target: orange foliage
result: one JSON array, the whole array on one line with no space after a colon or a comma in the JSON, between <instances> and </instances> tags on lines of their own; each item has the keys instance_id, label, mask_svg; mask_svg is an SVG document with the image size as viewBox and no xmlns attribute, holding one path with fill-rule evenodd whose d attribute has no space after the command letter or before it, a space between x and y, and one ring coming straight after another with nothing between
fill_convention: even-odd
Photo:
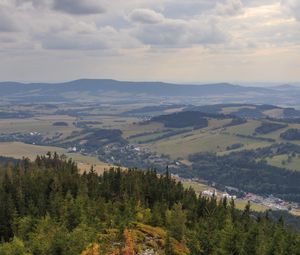
<instances>
[{"instance_id":1,"label":"orange foliage","mask_svg":"<svg viewBox=\"0 0 300 255\"><path fill-rule=\"evenodd\" d=\"M88 248L80 254L82 255L100 255L100 245L98 244L93 244Z\"/></svg>"},{"instance_id":2,"label":"orange foliage","mask_svg":"<svg viewBox=\"0 0 300 255\"><path fill-rule=\"evenodd\" d=\"M120 254L119 250L116 250L111 253L108 255L120 255Z\"/></svg>"},{"instance_id":3,"label":"orange foliage","mask_svg":"<svg viewBox=\"0 0 300 255\"><path fill-rule=\"evenodd\" d=\"M123 250L122 254L125 255L135 255L134 246L134 242L132 234L132 232L127 229L124 230L125 244L125 248Z\"/></svg>"},{"instance_id":4,"label":"orange foliage","mask_svg":"<svg viewBox=\"0 0 300 255\"><path fill-rule=\"evenodd\" d=\"M180 243L176 243L174 246L175 250L181 253L185 254L189 254L190 252L189 250L184 244Z\"/></svg>"}]
</instances>

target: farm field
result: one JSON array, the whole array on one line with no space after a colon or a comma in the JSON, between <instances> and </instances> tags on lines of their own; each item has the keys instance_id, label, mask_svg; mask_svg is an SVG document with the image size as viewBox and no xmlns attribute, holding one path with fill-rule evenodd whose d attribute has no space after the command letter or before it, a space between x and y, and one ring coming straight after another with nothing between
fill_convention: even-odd
<instances>
[{"instance_id":1,"label":"farm field","mask_svg":"<svg viewBox=\"0 0 300 255\"><path fill-rule=\"evenodd\" d=\"M128 138L135 135L142 134L150 132L162 131L165 129L163 124L159 123L152 123L148 124L130 124L128 125L122 129L123 135L124 138Z\"/></svg>"},{"instance_id":2,"label":"farm field","mask_svg":"<svg viewBox=\"0 0 300 255\"><path fill-rule=\"evenodd\" d=\"M248 135L254 135L252 134L256 131L254 130L261 125L261 121L257 120L248 120L247 123L242 124L226 128L226 132L228 132L231 134Z\"/></svg>"},{"instance_id":3,"label":"farm field","mask_svg":"<svg viewBox=\"0 0 300 255\"><path fill-rule=\"evenodd\" d=\"M296 171L300 171L300 160L299 156L294 157L289 159L289 157L287 154L283 154L281 155L274 156L271 158L267 158L268 165L269 164L278 167L283 167L287 169Z\"/></svg>"},{"instance_id":4,"label":"farm field","mask_svg":"<svg viewBox=\"0 0 300 255\"><path fill-rule=\"evenodd\" d=\"M41 146L26 144L19 142L12 142L6 143L0 143L0 155L8 157L12 157L15 158L20 159L24 157L33 160L35 159L37 155L44 155L48 152L52 152L50 153L56 152L59 154L66 154L66 150L62 148L47 146Z\"/></svg>"},{"instance_id":5,"label":"farm field","mask_svg":"<svg viewBox=\"0 0 300 255\"><path fill-rule=\"evenodd\" d=\"M125 128L129 125L135 122L138 122L138 119L133 117L110 116L106 116L101 115L103 116L85 116L79 119L84 123L85 122L87 122L88 123L87 125L94 128L98 128L115 129L121 129L121 130ZM92 123L93 124L89 124L90 123L88 122Z\"/></svg>"},{"instance_id":6,"label":"farm field","mask_svg":"<svg viewBox=\"0 0 300 255\"><path fill-rule=\"evenodd\" d=\"M264 212L268 210L269 209L270 209L269 207L259 204L251 202L251 210L253 211L260 212ZM236 208L240 210L243 210L247 204L248 202L248 201L241 199L236 199L235 202Z\"/></svg>"},{"instance_id":7,"label":"farm field","mask_svg":"<svg viewBox=\"0 0 300 255\"><path fill-rule=\"evenodd\" d=\"M77 129L76 128L73 123L75 119L74 117L66 116L62 115L60 116L54 115L48 115L50 116L37 117L22 119L0 119L0 134L6 134L19 133L28 134L31 132L35 132L40 133L47 137L52 137L59 133L63 134L62 138L67 136ZM68 126L56 126L52 125L56 122L64 122L68 124Z\"/></svg>"},{"instance_id":8,"label":"farm field","mask_svg":"<svg viewBox=\"0 0 300 255\"><path fill-rule=\"evenodd\" d=\"M270 145L269 142L255 140L253 139L241 137L226 132L222 132L219 128L219 130L197 130L175 136L165 139L161 140L145 145L149 149L158 152L156 153L167 154L174 158L182 157L185 158L192 154L200 152L215 152L219 154L226 154L232 151L228 151L228 147L234 144L240 143L244 146L236 150L250 149L254 149Z\"/></svg>"},{"instance_id":9,"label":"farm field","mask_svg":"<svg viewBox=\"0 0 300 255\"><path fill-rule=\"evenodd\" d=\"M287 141L280 138L280 134L290 128L300 129L300 124L288 124L288 126L270 133L261 135L261 134L254 135L255 129L261 125L263 121L261 120L248 120L246 123L230 127L223 128L224 122L217 120L211 120L208 127L198 130L194 130L170 137L147 143L148 139L160 136L160 134L148 134L132 140L132 142L145 142L142 146L160 154L168 154L172 159L182 158L186 159L189 155L201 152L208 152L217 153L219 156L228 154L234 151L251 150L266 147L276 143L286 143ZM269 160L270 164L281 167L281 161L288 157L288 155L282 155ZM293 170L300 169L299 162L297 159L293 159L292 161L286 164L287 168ZM230 146L235 144L241 144L242 146L236 149L230 149ZM297 145L300 145L300 141L288 141ZM134 129L137 130L139 125L133 125ZM146 125L149 130L153 124ZM270 141L266 139L274 139ZM155 131L159 130L157 127Z\"/></svg>"},{"instance_id":10,"label":"farm field","mask_svg":"<svg viewBox=\"0 0 300 255\"><path fill-rule=\"evenodd\" d=\"M212 188L210 187L205 184L197 182L189 181L183 181L182 183L184 187L184 188L189 189L190 187L194 189L197 194L198 192L198 194L204 191L205 190Z\"/></svg>"}]
</instances>

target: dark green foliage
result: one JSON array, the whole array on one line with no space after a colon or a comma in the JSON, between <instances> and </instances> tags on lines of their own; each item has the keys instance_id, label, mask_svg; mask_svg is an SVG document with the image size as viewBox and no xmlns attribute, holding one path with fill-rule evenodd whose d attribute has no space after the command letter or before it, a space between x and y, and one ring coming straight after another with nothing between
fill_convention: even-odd
<instances>
[{"instance_id":1,"label":"dark green foliage","mask_svg":"<svg viewBox=\"0 0 300 255\"><path fill-rule=\"evenodd\" d=\"M185 107L185 105L177 105L174 104L170 105L165 105L151 106L147 106L140 108L134 109L123 113L123 115L128 116L135 116L144 115L148 115L152 116L156 114L154 113L158 113L163 112L169 109L171 109Z\"/></svg>"},{"instance_id":2,"label":"dark green foliage","mask_svg":"<svg viewBox=\"0 0 300 255\"><path fill-rule=\"evenodd\" d=\"M281 144L255 150L247 150L236 152L223 156L218 156L215 154L202 153L191 156L189 160L193 162L193 170L188 172L178 172L181 176L190 178L193 177L200 177L208 181L215 182L222 185L231 186L235 187L246 192L251 192L264 195L267 194L272 194L283 199L291 201L300 202L300 189L299 185L300 181L300 172L287 170L286 169L268 165L264 158L274 155L279 155L291 152L292 151L296 153L299 151L299 146L290 144Z\"/></svg>"},{"instance_id":3,"label":"dark green foliage","mask_svg":"<svg viewBox=\"0 0 300 255\"><path fill-rule=\"evenodd\" d=\"M224 128L228 127L241 125L247 123L247 119L244 118L234 117L230 123L226 124L223 126Z\"/></svg>"},{"instance_id":4,"label":"dark green foliage","mask_svg":"<svg viewBox=\"0 0 300 255\"><path fill-rule=\"evenodd\" d=\"M287 124L276 123L270 122L263 122L260 126L255 129L255 134L267 134L278 130L284 128L288 126Z\"/></svg>"},{"instance_id":5,"label":"dark green foliage","mask_svg":"<svg viewBox=\"0 0 300 255\"><path fill-rule=\"evenodd\" d=\"M66 122L60 121L62 122L55 122L51 125L56 126L68 126L68 123Z\"/></svg>"},{"instance_id":6,"label":"dark green foliage","mask_svg":"<svg viewBox=\"0 0 300 255\"><path fill-rule=\"evenodd\" d=\"M258 109L245 108L241 108L235 112L232 113L232 115L237 116L243 118L257 119L265 117L265 115Z\"/></svg>"},{"instance_id":7,"label":"dark green foliage","mask_svg":"<svg viewBox=\"0 0 300 255\"><path fill-rule=\"evenodd\" d=\"M226 147L226 150L233 150L238 149L243 147L244 145L240 143L237 143L233 144L229 146Z\"/></svg>"},{"instance_id":8,"label":"dark green foliage","mask_svg":"<svg viewBox=\"0 0 300 255\"><path fill-rule=\"evenodd\" d=\"M0 156L0 165L15 164L19 162L20 161L14 158L12 158Z\"/></svg>"},{"instance_id":9,"label":"dark green foliage","mask_svg":"<svg viewBox=\"0 0 300 255\"><path fill-rule=\"evenodd\" d=\"M15 112L6 112L0 111L0 119L12 119L14 118L18 119L29 118L33 117L33 115L29 113L23 111Z\"/></svg>"},{"instance_id":10,"label":"dark green foliage","mask_svg":"<svg viewBox=\"0 0 300 255\"><path fill-rule=\"evenodd\" d=\"M72 255L80 254L90 243L102 241L97 237L108 229L114 228L119 230L121 243L123 230L135 222L140 222L164 228L168 234L165 239L165 254L177 254L174 250L174 238L190 247L190 254L199 255L204 254L300 254L300 243L299 236L295 231L285 229L282 222L274 223L267 217L261 217L259 221L252 217L249 205L243 212L236 211L233 200L229 203L225 200L218 201L214 198L197 197L193 189L185 190L182 185L171 178L169 173L159 176L153 171L145 171L112 169L101 176L92 171L80 175L74 162L49 153L46 157L38 157L35 162L23 161L16 166L12 166L1 169L5 174L1 177L0 196L1 205L0 210L0 241L0 254L37 254L41 255L56 254Z\"/></svg>"},{"instance_id":11,"label":"dark green foliage","mask_svg":"<svg viewBox=\"0 0 300 255\"><path fill-rule=\"evenodd\" d=\"M187 111L183 112L180 112L167 115L162 115L155 117L154 116L151 120L156 122L160 122L164 124L166 126L164 127L173 128L181 128L190 127L199 128L203 128L208 126L208 122L206 118L207 114L204 114L200 112L192 111Z\"/></svg>"},{"instance_id":12,"label":"dark green foliage","mask_svg":"<svg viewBox=\"0 0 300 255\"><path fill-rule=\"evenodd\" d=\"M75 144L79 145L77 147L79 151L82 148L87 152L93 153L106 145L114 143L123 144L123 145L127 143L122 136L122 131L117 129L107 129L91 128L87 127L79 133L73 132L73 134L72 135L68 137L68 139L75 138L70 142L61 143L60 146L62 146L66 148L71 147ZM82 142L82 139L85 140L84 146L79 144ZM81 136L80 140L77 136Z\"/></svg>"},{"instance_id":13,"label":"dark green foliage","mask_svg":"<svg viewBox=\"0 0 300 255\"><path fill-rule=\"evenodd\" d=\"M283 111L284 116L287 118L299 118L300 116L300 111L293 108L285 108Z\"/></svg>"},{"instance_id":14,"label":"dark green foliage","mask_svg":"<svg viewBox=\"0 0 300 255\"><path fill-rule=\"evenodd\" d=\"M300 130L298 129L289 129L284 132L280 134L280 136L282 139L289 140L300 140Z\"/></svg>"}]
</instances>

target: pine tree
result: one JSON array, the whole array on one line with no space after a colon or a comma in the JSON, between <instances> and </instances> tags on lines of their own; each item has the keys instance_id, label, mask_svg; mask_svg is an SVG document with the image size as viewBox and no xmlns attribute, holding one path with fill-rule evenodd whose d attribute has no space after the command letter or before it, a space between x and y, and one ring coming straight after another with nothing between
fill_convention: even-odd
<instances>
[{"instance_id":1,"label":"pine tree","mask_svg":"<svg viewBox=\"0 0 300 255\"><path fill-rule=\"evenodd\" d=\"M186 229L185 222L186 224L186 214L182 208L181 202L177 204L174 204L173 208L166 213L166 219L168 226L169 227L171 236L175 238L180 241L182 240Z\"/></svg>"},{"instance_id":2,"label":"pine tree","mask_svg":"<svg viewBox=\"0 0 300 255\"><path fill-rule=\"evenodd\" d=\"M219 252L220 255L239 255L240 253L238 248L238 244L239 240L238 241L238 236L231 218L227 218L225 226L221 233L220 247Z\"/></svg>"}]
</instances>

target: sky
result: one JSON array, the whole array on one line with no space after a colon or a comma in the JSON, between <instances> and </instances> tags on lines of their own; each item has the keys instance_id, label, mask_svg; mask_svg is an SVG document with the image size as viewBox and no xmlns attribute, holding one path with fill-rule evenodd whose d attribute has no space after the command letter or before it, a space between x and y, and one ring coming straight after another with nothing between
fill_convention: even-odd
<instances>
[{"instance_id":1,"label":"sky","mask_svg":"<svg viewBox=\"0 0 300 255\"><path fill-rule=\"evenodd\" d=\"M109 78L121 80L159 81L199 83L208 82L300 82L300 0L125 0L0 0L0 81L47 82L66 81L81 78Z\"/></svg>"}]
</instances>

